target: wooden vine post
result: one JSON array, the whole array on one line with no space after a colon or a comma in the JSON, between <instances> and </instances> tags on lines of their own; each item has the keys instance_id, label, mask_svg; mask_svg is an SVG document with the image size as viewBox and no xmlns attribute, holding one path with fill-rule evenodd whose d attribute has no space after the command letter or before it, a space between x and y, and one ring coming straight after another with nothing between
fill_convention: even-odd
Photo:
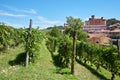
<instances>
[{"instance_id":1,"label":"wooden vine post","mask_svg":"<svg viewBox=\"0 0 120 80\"><path fill-rule=\"evenodd\" d=\"M26 69L29 65L29 55L30 43L30 37L32 29L32 19L30 19L30 21L28 33L27 39L27 43L26 46L27 44L26 49Z\"/></svg>"},{"instance_id":2,"label":"wooden vine post","mask_svg":"<svg viewBox=\"0 0 120 80\"><path fill-rule=\"evenodd\" d=\"M120 58L120 39L117 40L118 44L118 54Z\"/></svg>"},{"instance_id":3,"label":"wooden vine post","mask_svg":"<svg viewBox=\"0 0 120 80\"><path fill-rule=\"evenodd\" d=\"M73 46L72 59L71 68L71 72L74 76L75 73L74 68L75 60L76 48L76 40L77 32L74 28L73 39Z\"/></svg>"}]
</instances>

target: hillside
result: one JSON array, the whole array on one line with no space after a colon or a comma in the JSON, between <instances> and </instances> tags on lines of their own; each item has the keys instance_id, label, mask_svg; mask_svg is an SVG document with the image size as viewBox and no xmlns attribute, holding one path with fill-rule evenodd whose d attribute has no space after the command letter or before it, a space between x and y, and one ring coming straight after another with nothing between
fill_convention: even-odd
<instances>
[{"instance_id":1,"label":"hillside","mask_svg":"<svg viewBox=\"0 0 120 80\"><path fill-rule=\"evenodd\" d=\"M88 69L83 66L78 64L77 62L75 65L75 70L76 72L74 76L68 73L69 72L71 71L68 69L62 69L61 71L57 71L61 69L56 67L55 67L53 63L53 61L50 54L45 45L45 43L42 43L41 51L40 55L41 54L39 61L35 64L29 66L29 68L25 68L25 67L21 65L17 65L11 66L9 62L15 60L18 55L19 54L24 52L24 47L21 45L19 45L19 46L15 48L11 48L4 53L0 54L0 80L100 80L100 77L99 77L92 73ZM116 80L118 80L117 78ZM61 74L62 73L64 74Z\"/></svg>"}]
</instances>

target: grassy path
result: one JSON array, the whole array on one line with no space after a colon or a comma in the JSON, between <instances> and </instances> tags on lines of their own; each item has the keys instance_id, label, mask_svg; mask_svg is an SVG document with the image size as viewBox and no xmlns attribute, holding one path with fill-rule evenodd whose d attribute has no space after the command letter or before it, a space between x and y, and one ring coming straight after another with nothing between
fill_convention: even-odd
<instances>
[{"instance_id":1,"label":"grassy path","mask_svg":"<svg viewBox=\"0 0 120 80\"><path fill-rule=\"evenodd\" d=\"M101 80L93 74L87 69L83 66L77 63L75 65L75 75L79 77L80 78L82 78L78 80Z\"/></svg>"}]
</instances>

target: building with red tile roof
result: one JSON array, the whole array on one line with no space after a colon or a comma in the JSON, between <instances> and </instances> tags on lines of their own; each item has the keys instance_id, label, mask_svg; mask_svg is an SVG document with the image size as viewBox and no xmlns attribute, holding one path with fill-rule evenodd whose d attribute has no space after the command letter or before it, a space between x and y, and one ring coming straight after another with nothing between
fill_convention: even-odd
<instances>
[{"instance_id":1,"label":"building with red tile roof","mask_svg":"<svg viewBox=\"0 0 120 80\"><path fill-rule=\"evenodd\" d=\"M88 34L88 41L96 45L105 45L110 43L110 38L106 37L104 34Z\"/></svg>"},{"instance_id":2,"label":"building with red tile roof","mask_svg":"<svg viewBox=\"0 0 120 80\"><path fill-rule=\"evenodd\" d=\"M93 31L93 32L97 30L107 29L106 28L106 21L103 17L99 18L95 18L95 16L93 14L90 19L89 17L89 20L85 21L85 26L84 24L83 30L87 32L88 31Z\"/></svg>"}]
</instances>

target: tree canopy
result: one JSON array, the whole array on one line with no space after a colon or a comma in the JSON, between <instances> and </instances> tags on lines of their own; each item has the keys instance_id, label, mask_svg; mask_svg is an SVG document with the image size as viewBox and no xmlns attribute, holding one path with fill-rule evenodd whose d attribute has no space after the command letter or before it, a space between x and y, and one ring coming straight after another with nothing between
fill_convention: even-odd
<instances>
[{"instance_id":1,"label":"tree canopy","mask_svg":"<svg viewBox=\"0 0 120 80\"><path fill-rule=\"evenodd\" d=\"M107 26L113 25L114 24L120 22L120 20L118 20L115 18L110 18L112 19L108 19L106 22Z\"/></svg>"},{"instance_id":2,"label":"tree canopy","mask_svg":"<svg viewBox=\"0 0 120 80\"><path fill-rule=\"evenodd\" d=\"M58 27L54 26L51 31L50 34L51 36L55 37L59 37L61 33Z\"/></svg>"}]
</instances>

